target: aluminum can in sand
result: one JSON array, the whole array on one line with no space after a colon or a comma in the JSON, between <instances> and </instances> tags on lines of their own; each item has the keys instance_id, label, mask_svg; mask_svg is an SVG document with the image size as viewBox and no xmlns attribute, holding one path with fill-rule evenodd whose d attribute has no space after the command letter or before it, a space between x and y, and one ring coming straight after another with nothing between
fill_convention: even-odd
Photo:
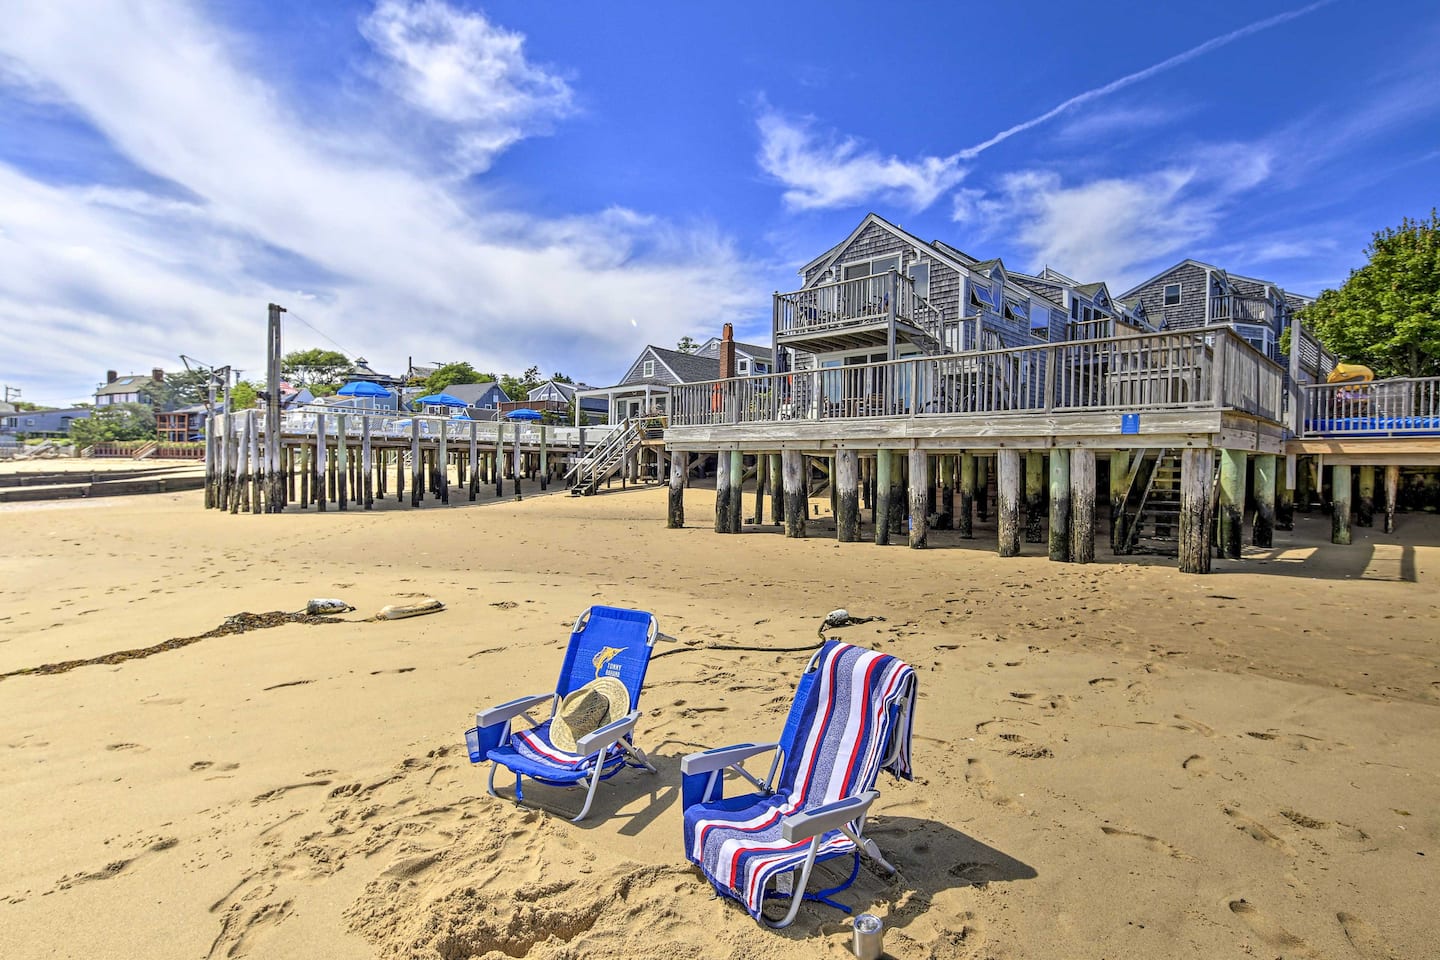
<instances>
[{"instance_id":1,"label":"aluminum can in sand","mask_svg":"<svg viewBox=\"0 0 1440 960\"><path fill-rule=\"evenodd\" d=\"M854 952L858 960L880 960L883 954L883 924L880 918L874 915L866 913L855 916L853 921L854 939Z\"/></svg>"}]
</instances>

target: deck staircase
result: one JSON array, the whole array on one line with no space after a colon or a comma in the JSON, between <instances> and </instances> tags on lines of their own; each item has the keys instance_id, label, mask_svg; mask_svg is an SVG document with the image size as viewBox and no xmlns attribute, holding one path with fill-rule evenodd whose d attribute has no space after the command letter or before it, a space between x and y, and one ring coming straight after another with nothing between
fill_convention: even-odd
<instances>
[{"instance_id":1,"label":"deck staircase","mask_svg":"<svg viewBox=\"0 0 1440 960\"><path fill-rule=\"evenodd\" d=\"M1124 483L1126 492L1121 509L1120 539L1116 552L1122 554L1139 552L1178 555L1181 474L1180 453L1178 449L1161 448L1137 450Z\"/></svg>"},{"instance_id":2,"label":"deck staircase","mask_svg":"<svg viewBox=\"0 0 1440 960\"><path fill-rule=\"evenodd\" d=\"M599 444L593 448L574 464L566 474L572 496L588 496L597 492L600 486L620 469L626 458L644 442L655 418L651 417L626 418Z\"/></svg>"}]
</instances>

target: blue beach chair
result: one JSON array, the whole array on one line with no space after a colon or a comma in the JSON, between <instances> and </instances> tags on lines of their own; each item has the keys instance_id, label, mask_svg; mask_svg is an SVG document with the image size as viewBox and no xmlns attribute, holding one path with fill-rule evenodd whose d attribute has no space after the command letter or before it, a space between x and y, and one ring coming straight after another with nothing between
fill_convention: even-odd
<instances>
[{"instance_id":1,"label":"blue beach chair","mask_svg":"<svg viewBox=\"0 0 1440 960\"><path fill-rule=\"evenodd\" d=\"M855 881L863 853L891 874L895 871L863 831L869 807L879 794L873 789L882 768L898 778L912 779L910 748L916 680L913 668L894 657L831 639L812 658L800 682L779 743L741 745L693 754L682 759L685 852L721 894L740 900L756 920L779 929L792 923L803 900L816 900L850 913L849 908L830 899ZM815 863L848 855L855 859L849 877L837 886L814 893L805 893ZM729 768L759 790L730 798L724 797L724 773ZM745 759L774 751L768 776L763 782L742 768ZM762 912L767 897L791 900L787 915L771 922Z\"/></svg>"},{"instance_id":2,"label":"blue beach chair","mask_svg":"<svg viewBox=\"0 0 1440 960\"><path fill-rule=\"evenodd\" d=\"M516 775L515 802L523 801L523 776L548 786L588 788L584 806L571 822L579 822L589 813L599 782L613 776L628 765L655 773L655 768L633 741L633 730L639 717L638 702L658 630L654 616L647 612L596 605L576 619L555 693L518 698L476 714L477 726L465 732L471 763L492 762L487 789L496 797L495 771L503 765ZM550 729L561 700L568 694L603 676L620 680L629 696L628 714L576 739L573 753L551 743ZM529 712L549 706L549 713L539 724ZM524 717L530 728L512 731L514 718Z\"/></svg>"}]
</instances>

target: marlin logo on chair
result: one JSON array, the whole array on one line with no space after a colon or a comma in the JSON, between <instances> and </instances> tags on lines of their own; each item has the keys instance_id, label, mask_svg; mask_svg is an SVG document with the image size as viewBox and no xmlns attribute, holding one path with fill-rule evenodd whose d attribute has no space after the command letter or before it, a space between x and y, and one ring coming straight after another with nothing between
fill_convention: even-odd
<instances>
[{"instance_id":1,"label":"marlin logo on chair","mask_svg":"<svg viewBox=\"0 0 1440 960\"><path fill-rule=\"evenodd\" d=\"M600 678L602 670L622 652L624 648L619 648L607 646L601 649L592 659L592 663L595 668L595 674L596 678ZM612 674L619 671L611 671Z\"/></svg>"}]
</instances>

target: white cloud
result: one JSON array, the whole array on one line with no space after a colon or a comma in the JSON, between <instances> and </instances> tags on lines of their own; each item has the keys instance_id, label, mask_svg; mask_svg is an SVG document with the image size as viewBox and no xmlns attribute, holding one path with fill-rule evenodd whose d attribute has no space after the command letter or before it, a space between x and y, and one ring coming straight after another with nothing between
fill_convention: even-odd
<instances>
[{"instance_id":1,"label":"white cloud","mask_svg":"<svg viewBox=\"0 0 1440 960\"><path fill-rule=\"evenodd\" d=\"M20 16L0 0L0 52L96 128L131 163L173 186L164 193L50 185L0 165L0 355L33 378L27 396L65 389L65 400L83 394L105 368L173 366L179 352L259 370L265 302L294 300L306 319L383 368L408 355L469 360L481 367L522 368L533 362L593 380L615 376L645 340L669 344L681 331L717 328L767 302L753 275L725 238L704 227L686 228L620 209L553 220L499 208L450 182L416 173L427 166L407 140L384 143L381 157L367 117L332 119L322 135L229 53L236 41L175 0L76 11L61 3L28 5ZM310 333L293 324L290 343L309 345ZM38 345L56 332L64 350Z\"/></svg>"},{"instance_id":2,"label":"white cloud","mask_svg":"<svg viewBox=\"0 0 1440 960\"><path fill-rule=\"evenodd\" d=\"M1268 152L1254 145L1233 145L1192 153L1187 164L1175 164L1147 173L1068 184L1054 171L1022 171L1003 176L994 195L970 191L956 198L955 220L972 224L982 235L1006 234L1031 254L1033 269L1045 263L1081 280L1104 280L1117 292L1144 278L1147 267L1193 253L1199 244L1214 236L1233 202L1246 191L1262 183L1271 169Z\"/></svg>"},{"instance_id":3,"label":"white cloud","mask_svg":"<svg viewBox=\"0 0 1440 960\"><path fill-rule=\"evenodd\" d=\"M757 119L761 140L759 162L763 170L785 186L784 201L791 209L819 209L854 206L877 198L918 212L930 206L943 193L960 182L967 173L956 157L927 156L907 161L866 148L854 138L815 134L812 120L793 121L766 107Z\"/></svg>"},{"instance_id":4,"label":"white cloud","mask_svg":"<svg viewBox=\"0 0 1440 960\"><path fill-rule=\"evenodd\" d=\"M484 171L495 155L526 135L548 130L548 123L573 111L572 90L564 79L526 60L523 35L492 24L481 12L462 12L436 0L383 0L360 22L361 31L386 61L379 74L407 102L455 128L455 158L464 171Z\"/></svg>"}]
</instances>

